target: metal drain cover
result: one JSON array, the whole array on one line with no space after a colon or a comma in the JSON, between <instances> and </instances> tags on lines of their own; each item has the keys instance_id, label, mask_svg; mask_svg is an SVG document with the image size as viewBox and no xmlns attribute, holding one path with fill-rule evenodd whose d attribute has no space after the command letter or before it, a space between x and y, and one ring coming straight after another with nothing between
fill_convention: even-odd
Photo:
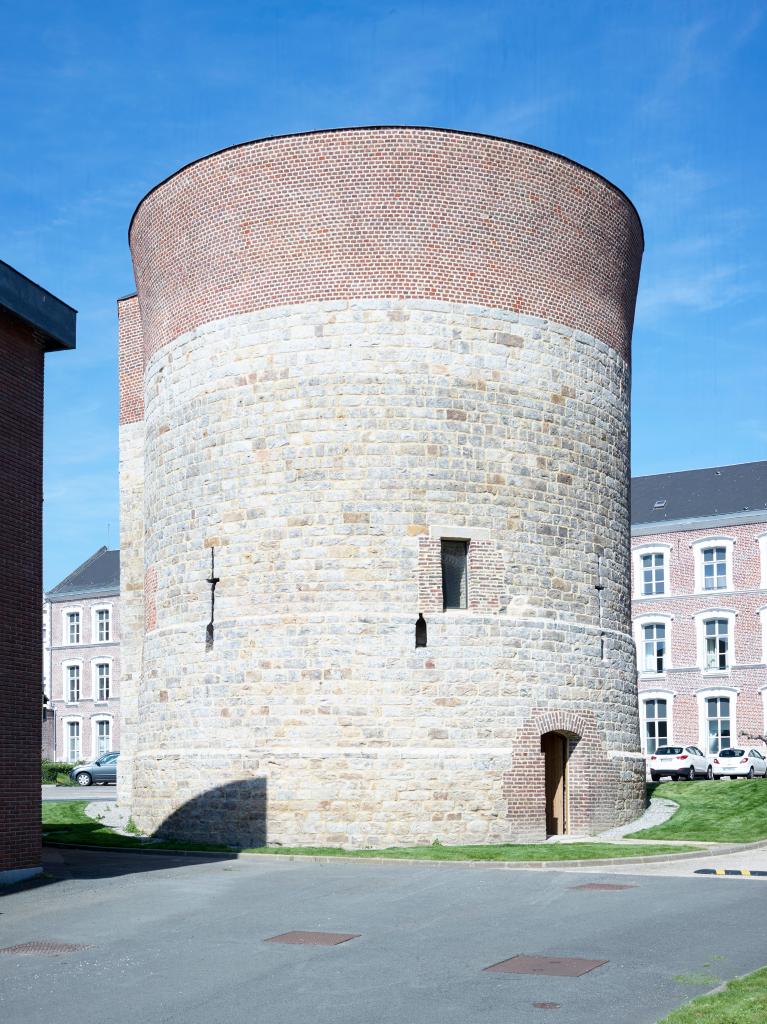
<instances>
[{"instance_id":1,"label":"metal drain cover","mask_svg":"<svg viewBox=\"0 0 767 1024\"><path fill-rule=\"evenodd\" d=\"M534 1008L547 1009L557 1009L561 1008L561 1004L553 1002L535 1002L532 1004Z\"/></svg>"},{"instance_id":2,"label":"metal drain cover","mask_svg":"<svg viewBox=\"0 0 767 1024\"><path fill-rule=\"evenodd\" d=\"M590 883L586 883L571 887L580 890L603 891L620 891L637 887L637 885L631 884Z\"/></svg>"},{"instance_id":3,"label":"metal drain cover","mask_svg":"<svg viewBox=\"0 0 767 1024\"><path fill-rule=\"evenodd\" d=\"M609 962L607 961L568 957L555 957L518 955L483 969L488 972L492 972L577 977L589 972Z\"/></svg>"},{"instance_id":4,"label":"metal drain cover","mask_svg":"<svg viewBox=\"0 0 767 1024\"><path fill-rule=\"evenodd\" d=\"M263 941L291 944L333 946L361 936L357 934L339 933L329 933L313 931L292 931L263 940Z\"/></svg>"},{"instance_id":5,"label":"metal drain cover","mask_svg":"<svg viewBox=\"0 0 767 1024\"><path fill-rule=\"evenodd\" d=\"M93 948L93 945L67 943L43 940L18 944L13 946L0 948L0 954L33 955L56 955L62 953L79 951Z\"/></svg>"}]
</instances>

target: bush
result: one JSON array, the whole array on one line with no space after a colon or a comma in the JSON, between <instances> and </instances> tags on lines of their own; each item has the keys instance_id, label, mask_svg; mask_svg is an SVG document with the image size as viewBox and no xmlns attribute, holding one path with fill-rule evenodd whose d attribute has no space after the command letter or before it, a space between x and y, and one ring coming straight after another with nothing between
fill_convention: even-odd
<instances>
[{"instance_id":1,"label":"bush","mask_svg":"<svg viewBox=\"0 0 767 1024\"><path fill-rule=\"evenodd\" d=\"M59 782L58 776L62 775L68 780L69 773L74 766L68 763L42 760L42 784L55 784Z\"/></svg>"}]
</instances>

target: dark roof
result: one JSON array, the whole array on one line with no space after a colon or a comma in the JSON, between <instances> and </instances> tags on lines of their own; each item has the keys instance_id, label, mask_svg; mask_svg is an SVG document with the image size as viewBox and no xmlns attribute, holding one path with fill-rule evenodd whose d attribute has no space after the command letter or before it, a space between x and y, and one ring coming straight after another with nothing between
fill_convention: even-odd
<instances>
[{"instance_id":1,"label":"dark roof","mask_svg":"<svg viewBox=\"0 0 767 1024\"><path fill-rule=\"evenodd\" d=\"M651 524L669 521L738 514L747 518L747 512L767 512L767 461L749 463L632 478L631 491L631 524Z\"/></svg>"},{"instance_id":2,"label":"dark roof","mask_svg":"<svg viewBox=\"0 0 767 1024\"><path fill-rule=\"evenodd\" d=\"M91 597L107 593L119 593L120 581L120 550L110 550L104 545L77 568L47 594L48 600L57 600L61 598L84 597Z\"/></svg>"},{"instance_id":3,"label":"dark roof","mask_svg":"<svg viewBox=\"0 0 767 1024\"><path fill-rule=\"evenodd\" d=\"M76 310L4 262L0 259L0 310L7 310L38 331L43 340L46 351L66 349L74 349L76 344Z\"/></svg>"}]
</instances>

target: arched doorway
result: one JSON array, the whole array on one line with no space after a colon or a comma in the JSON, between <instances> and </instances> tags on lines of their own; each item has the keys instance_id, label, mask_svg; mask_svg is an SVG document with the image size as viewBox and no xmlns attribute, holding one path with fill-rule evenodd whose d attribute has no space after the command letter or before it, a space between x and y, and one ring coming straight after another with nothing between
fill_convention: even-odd
<instances>
[{"instance_id":1,"label":"arched doorway","mask_svg":"<svg viewBox=\"0 0 767 1024\"><path fill-rule=\"evenodd\" d=\"M563 835L568 833L568 809L567 776L568 738L560 732L549 732L541 735L541 751L544 756L546 827L546 835Z\"/></svg>"}]
</instances>

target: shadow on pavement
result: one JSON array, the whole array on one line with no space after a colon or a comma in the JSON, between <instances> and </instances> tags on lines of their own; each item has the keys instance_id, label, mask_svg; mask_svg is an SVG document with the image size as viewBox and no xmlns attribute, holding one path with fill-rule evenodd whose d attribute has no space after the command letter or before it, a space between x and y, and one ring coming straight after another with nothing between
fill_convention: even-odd
<instances>
[{"instance_id":1,"label":"shadow on pavement","mask_svg":"<svg viewBox=\"0 0 767 1024\"><path fill-rule=\"evenodd\" d=\"M235 859L238 849L267 845L267 781L260 777L231 782L199 794L183 804L165 819L150 838L163 841L194 842L225 847L220 851L153 851L151 846L84 850L71 846L44 845L44 875L0 890L0 896L73 878L104 878L151 871L165 870L201 863ZM104 830L99 820L86 823L46 825L46 843L55 843L58 834L72 844L103 846Z\"/></svg>"}]
</instances>

